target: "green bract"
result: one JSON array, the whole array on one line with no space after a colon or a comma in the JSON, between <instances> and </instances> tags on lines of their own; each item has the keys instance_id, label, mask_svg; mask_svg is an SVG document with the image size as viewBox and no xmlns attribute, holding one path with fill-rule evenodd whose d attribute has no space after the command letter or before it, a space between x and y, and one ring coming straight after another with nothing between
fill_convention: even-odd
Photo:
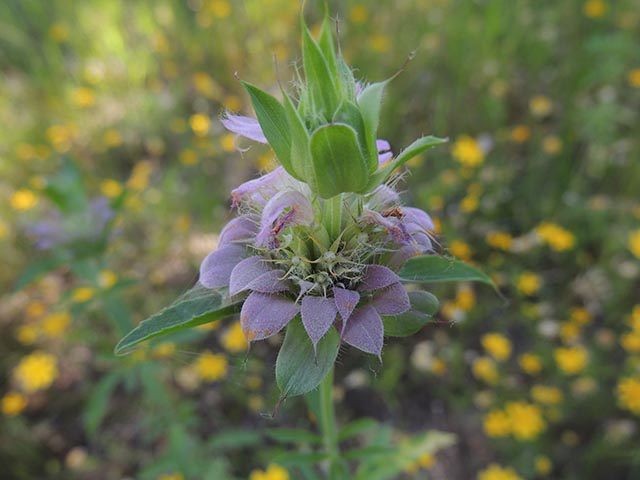
<instances>
[{"instance_id":1,"label":"green bract","mask_svg":"<svg viewBox=\"0 0 640 480\"><path fill-rule=\"evenodd\" d=\"M286 171L295 178L306 183L322 198L330 198L343 192L366 193L383 183L395 168L426 149L446 141L433 137L424 137L418 140L393 161L381 168L376 143L382 97L384 89L389 80L365 86L357 82L341 55L336 53L328 18L325 14L319 38L314 40L306 24L302 21L303 39L302 54L305 79L299 82L296 104L289 94L283 91L283 103L279 102L275 97L247 82L241 82L249 95L262 131Z\"/></svg>"}]
</instances>

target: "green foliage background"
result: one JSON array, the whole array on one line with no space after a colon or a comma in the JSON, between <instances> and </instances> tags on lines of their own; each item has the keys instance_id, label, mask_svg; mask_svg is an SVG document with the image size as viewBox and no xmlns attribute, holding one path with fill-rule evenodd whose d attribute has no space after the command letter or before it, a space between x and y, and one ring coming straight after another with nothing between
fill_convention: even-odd
<instances>
[{"instance_id":1,"label":"green foliage background","mask_svg":"<svg viewBox=\"0 0 640 480\"><path fill-rule=\"evenodd\" d=\"M4 400L0 426L0 460L6 478L247 478L251 470L275 462L289 467L291 478L306 478L293 457L313 441L301 434L282 442L264 432L277 426L315 429L302 401L287 401L274 422L259 415L271 410L278 398L273 373L276 349L265 342L255 347L243 368L244 350L230 352L224 339L233 320L216 330L193 330L120 359L111 355L114 344L134 324L171 302L195 283L199 261L215 246L215 233L229 217L229 190L272 164L269 149L258 144L241 154L218 120L225 108L250 115L249 102L234 75L272 91L292 77L299 59L299 2L288 0L37 1L9 0L0 3L0 286L1 357L0 394L20 393L28 403L13 413ZM405 177L407 202L429 211L439 224L443 250L483 267L498 282L506 301L483 286L440 287L437 295L445 300L437 321L410 338L387 340L382 365L345 347L336 368L339 422L343 424L368 416L383 421L394 439L433 428L457 434L457 444L438 453L434 466L406 473L406 478L474 478L492 462L514 469L521 478L630 479L640 475L640 306L640 223L640 3L636 0L599 1L495 0L400 0L393 2L351 0L329 4L339 23L341 48L361 79L376 82L395 72L414 49L417 56L387 90L380 131L396 153L423 133L452 139L411 163L411 174ZM546 427L529 440L490 436L483 425L486 414L518 400L537 405ZM26 393L17 366L34 351L53 354L58 368L51 385ZM52 250L38 250L31 227L49 218L65 232L67 241ZM107 195L115 215L102 232L94 231L90 200ZM208 382L197 360L208 349L228 362L223 378ZM569 374L556 359L560 347L586 352L586 365ZM506 337L512 349L502 361L481 341L488 332ZM546 404L531 389L538 384L556 388L562 398ZM541 359L541 371L526 374L518 360L527 352ZM483 152L480 164L472 167L458 148L466 143ZM46 323L52 314L70 314L71 322L57 329ZM638 381L629 399L620 393L622 379ZM320 19L319 6L307 1L307 19ZM548 223L560 226L544 241L539 227ZM478 373L478 358L493 366L494 374ZM540 288L526 288L534 276ZM556 247L569 237L568 249Z\"/></svg>"}]
</instances>

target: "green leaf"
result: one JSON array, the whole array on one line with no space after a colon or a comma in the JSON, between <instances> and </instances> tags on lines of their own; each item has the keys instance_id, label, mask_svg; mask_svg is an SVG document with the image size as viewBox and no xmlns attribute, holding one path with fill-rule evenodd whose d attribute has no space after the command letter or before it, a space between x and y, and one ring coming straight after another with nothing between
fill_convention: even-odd
<instances>
[{"instance_id":1,"label":"green leaf","mask_svg":"<svg viewBox=\"0 0 640 480\"><path fill-rule=\"evenodd\" d=\"M296 316L288 325L284 341L279 352L276 363L276 380L281 393L284 398L306 393L316 388L325 377L333 366L337 355L340 343L339 335L334 328L330 328L326 335L320 340L317 346L317 358L315 357L312 343L303 327L300 317Z\"/></svg>"},{"instance_id":2,"label":"green leaf","mask_svg":"<svg viewBox=\"0 0 640 480\"><path fill-rule=\"evenodd\" d=\"M349 126L342 124L331 124L319 128L312 134L310 146L313 165L317 186L318 194L323 198L330 198L342 192L361 192L366 186L369 173L367 162L359 146L356 131Z\"/></svg>"},{"instance_id":3,"label":"green leaf","mask_svg":"<svg viewBox=\"0 0 640 480\"><path fill-rule=\"evenodd\" d=\"M43 191L46 196L63 212L67 214L84 212L88 207L88 201L81 174L76 165L70 159L65 159L63 166L59 172L52 177L48 179L47 184Z\"/></svg>"},{"instance_id":4,"label":"green leaf","mask_svg":"<svg viewBox=\"0 0 640 480\"><path fill-rule=\"evenodd\" d=\"M384 332L386 336L404 337L414 334L432 320L434 314L438 311L439 305L438 299L431 293L423 291L413 291L408 293L411 303L411 310L399 315L391 316L383 316Z\"/></svg>"},{"instance_id":5,"label":"green leaf","mask_svg":"<svg viewBox=\"0 0 640 480\"><path fill-rule=\"evenodd\" d=\"M208 444L212 449L228 450L237 449L261 444L263 441L263 437L258 432L241 429L229 429L217 433L209 440Z\"/></svg>"},{"instance_id":6,"label":"green leaf","mask_svg":"<svg viewBox=\"0 0 640 480\"><path fill-rule=\"evenodd\" d=\"M361 151L365 154L370 171L377 169L378 161L377 149L374 141L373 150L371 150L367 140L365 124L361 113L357 106L352 102L348 101L343 101L333 118L333 123L343 123L349 125L355 130Z\"/></svg>"},{"instance_id":7,"label":"green leaf","mask_svg":"<svg viewBox=\"0 0 640 480\"><path fill-rule=\"evenodd\" d=\"M309 443L318 444L322 442L322 440L318 435L303 429L287 428L275 428L266 430L265 434L271 439L279 443L295 443L299 444L304 443Z\"/></svg>"},{"instance_id":8,"label":"green leaf","mask_svg":"<svg viewBox=\"0 0 640 480\"><path fill-rule=\"evenodd\" d=\"M313 105L312 111L317 115L324 116L326 122L330 120L338 106L339 100L337 87L330 68L324 55L318 44L314 41L308 28L303 22L302 28L303 40L303 65L308 88L312 97Z\"/></svg>"},{"instance_id":9,"label":"green leaf","mask_svg":"<svg viewBox=\"0 0 640 480\"><path fill-rule=\"evenodd\" d=\"M116 355L122 355L130 352L132 347L144 341L154 337L193 327L221 319L238 312L241 302L229 304L229 300L215 291L206 288L199 284L182 296L171 305L145 320L125 336L116 346L114 351Z\"/></svg>"},{"instance_id":10,"label":"green leaf","mask_svg":"<svg viewBox=\"0 0 640 480\"><path fill-rule=\"evenodd\" d=\"M329 18L328 12L325 8L325 13L320 33L318 40L318 44L323 54L331 73L334 78L337 77L338 71L336 55L333 39L333 34Z\"/></svg>"},{"instance_id":11,"label":"green leaf","mask_svg":"<svg viewBox=\"0 0 640 480\"><path fill-rule=\"evenodd\" d=\"M283 91L284 104L284 108L287 121L290 128L291 142L291 158L290 162L293 170L292 176L309 184L313 188L315 184L315 180L313 176L313 172L309 147L309 134L302 118L287 93Z\"/></svg>"},{"instance_id":12,"label":"green leaf","mask_svg":"<svg viewBox=\"0 0 640 480\"><path fill-rule=\"evenodd\" d=\"M342 428L338 434L338 440L341 441L358 436L379 426L379 423L375 420L371 418L362 418L354 421L348 424Z\"/></svg>"},{"instance_id":13,"label":"green leaf","mask_svg":"<svg viewBox=\"0 0 640 480\"><path fill-rule=\"evenodd\" d=\"M371 190L384 182L394 170L415 156L432 147L446 143L449 139L445 139L431 136L427 136L414 141L410 146L405 149L385 167L381 168L372 176L368 186L368 190Z\"/></svg>"},{"instance_id":14,"label":"green leaf","mask_svg":"<svg viewBox=\"0 0 640 480\"><path fill-rule=\"evenodd\" d=\"M285 109L276 98L251 84L243 81L242 84L249 95L259 123L266 138L273 149L280 162L289 173L295 176L295 171L291 164L291 146L292 142L289 123L288 123Z\"/></svg>"},{"instance_id":15,"label":"green leaf","mask_svg":"<svg viewBox=\"0 0 640 480\"><path fill-rule=\"evenodd\" d=\"M394 479L417 461L423 454L433 454L439 450L450 446L455 443L455 437L453 434L431 430L402 442L397 446L388 448L386 455L381 453L369 456L362 457L363 462L357 472L354 478L356 480L389 480Z\"/></svg>"},{"instance_id":16,"label":"green leaf","mask_svg":"<svg viewBox=\"0 0 640 480\"><path fill-rule=\"evenodd\" d=\"M95 385L92 388L91 394L85 405L83 418L86 430L90 438L94 436L108 411L112 394L122 377L121 371L115 371L105 376Z\"/></svg>"},{"instance_id":17,"label":"green leaf","mask_svg":"<svg viewBox=\"0 0 640 480\"><path fill-rule=\"evenodd\" d=\"M288 467L293 466L312 466L328 458L328 453L317 452L284 452L274 457L273 462L280 465Z\"/></svg>"},{"instance_id":18,"label":"green leaf","mask_svg":"<svg viewBox=\"0 0 640 480\"><path fill-rule=\"evenodd\" d=\"M495 284L488 276L478 269L455 258L436 255L424 255L409 259L401 269L399 275L403 281L421 283L436 283L466 281L484 283L496 288Z\"/></svg>"},{"instance_id":19,"label":"green leaf","mask_svg":"<svg viewBox=\"0 0 640 480\"><path fill-rule=\"evenodd\" d=\"M367 142L369 146L369 151L373 152L377 154L376 142L383 94L385 88L388 81L372 83L366 87L360 95L357 101L364 120ZM376 154L374 164L370 166L370 173L372 173L378 168L377 156Z\"/></svg>"}]
</instances>

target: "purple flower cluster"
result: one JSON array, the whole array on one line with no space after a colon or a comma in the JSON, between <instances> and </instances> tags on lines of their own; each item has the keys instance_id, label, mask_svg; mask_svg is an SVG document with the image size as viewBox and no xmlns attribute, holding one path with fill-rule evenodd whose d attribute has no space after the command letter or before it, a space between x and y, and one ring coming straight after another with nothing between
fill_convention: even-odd
<instances>
[{"instance_id":1,"label":"purple flower cluster","mask_svg":"<svg viewBox=\"0 0 640 480\"><path fill-rule=\"evenodd\" d=\"M383 316L401 314L411 309L410 300L396 272L408 258L433 250L431 238L434 227L431 217L422 210L402 206L398 194L389 185L381 185L368 194L342 194L339 198L339 232L332 231L327 219L332 200L325 200L312 193L308 185L293 178L281 166L269 173L241 185L232 192L233 204L240 213L221 230L217 249L206 257L200 266L200 283L211 289L227 289L230 296L247 295L241 311L241 326L249 342L264 339L278 333L298 314L314 347L333 325L345 342L365 352L380 355L384 336ZM261 142L266 141L258 122L246 117L228 115L222 123L234 133ZM378 139L379 161L382 165L393 157L388 142Z\"/></svg>"}]
</instances>

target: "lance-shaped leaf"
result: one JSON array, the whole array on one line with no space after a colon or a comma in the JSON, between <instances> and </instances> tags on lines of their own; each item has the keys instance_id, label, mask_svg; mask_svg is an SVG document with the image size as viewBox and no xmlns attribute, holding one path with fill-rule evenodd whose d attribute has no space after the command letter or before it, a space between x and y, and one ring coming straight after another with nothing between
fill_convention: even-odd
<instances>
[{"instance_id":1,"label":"lance-shaped leaf","mask_svg":"<svg viewBox=\"0 0 640 480\"><path fill-rule=\"evenodd\" d=\"M365 124L366 140L368 144L369 151L377 151L376 146L376 141L383 93L388 81L372 83L364 89L358 98L357 102ZM374 165L370 165L370 172L373 173L376 169L378 164L377 161Z\"/></svg>"},{"instance_id":2,"label":"lance-shaped leaf","mask_svg":"<svg viewBox=\"0 0 640 480\"><path fill-rule=\"evenodd\" d=\"M386 166L376 171L369 181L368 190L371 190L384 182L394 170L405 163L412 158L426 150L433 147L447 142L449 140L431 136L426 136L414 141L410 146L405 149L394 159Z\"/></svg>"},{"instance_id":3,"label":"lance-shaped leaf","mask_svg":"<svg viewBox=\"0 0 640 480\"><path fill-rule=\"evenodd\" d=\"M291 165L296 174L297 178L307 183L314 189L314 182L309 147L309 134L302 118L287 93L283 91L284 105L285 114L290 128L291 140Z\"/></svg>"},{"instance_id":4,"label":"lance-shaped leaf","mask_svg":"<svg viewBox=\"0 0 640 480\"><path fill-rule=\"evenodd\" d=\"M289 126L284 108L276 98L251 84L246 82L242 82L243 86L248 93L261 128L264 135L273 149L280 162L289 174L299 179L291 163L291 148L292 140Z\"/></svg>"},{"instance_id":5,"label":"lance-shaped leaf","mask_svg":"<svg viewBox=\"0 0 640 480\"><path fill-rule=\"evenodd\" d=\"M340 339L336 330L331 328L317 344L317 356L299 317L289 323L284 341L279 352L276 363L276 380L283 398L304 394L316 388L325 377L333 366L336 359L340 343Z\"/></svg>"},{"instance_id":6,"label":"lance-shaped leaf","mask_svg":"<svg viewBox=\"0 0 640 480\"><path fill-rule=\"evenodd\" d=\"M367 162L359 146L355 130L348 125L338 124L331 124L319 128L312 134L310 147L318 194L323 198L330 198L342 192L362 192L366 186L369 173Z\"/></svg>"},{"instance_id":7,"label":"lance-shaped leaf","mask_svg":"<svg viewBox=\"0 0 640 480\"><path fill-rule=\"evenodd\" d=\"M313 102L313 109L316 114L323 114L326 120L330 120L338 106L339 100L337 86L335 82L334 77L322 51L316 42L314 41L308 28L303 22L302 28L303 42L302 52L303 54L303 65L308 88Z\"/></svg>"},{"instance_id":8,"label":"lance-shaped leaf","mask_svg":"<svg viewBox=\"0 0 640 480\"><path fill-rule=\"evenodd\" d=\"M436 255L424 255L411 258L405 264L400 271L399 275L403 281L421 283L440 283L445 282L468 281L484 283L496 288L495 284L488 276L478 269L453 257L444 257Z\"/></svg>"},{"instance_id":9,"label":"lance-shaped leaf","mask_svg":"<svg viewBox=\"0 0 640 480\"><path fill-rule=\"evenodd\" d=\"M375 170L378 165L378 151L374 140L373 149L367 140L365 124L361 112L355 104L349 101L343 101L339 108L334 115L334 123L343 123L349 125L355 130L361 151L365 154L370 172Z\"/></svg>"},{"instance_id":10,"label":"lance-shaped leaf","mask_svg":"<svg viewBox=\"0 0 640 480\"><path fill-rule=\"evenodd\" d=\"M171 305L145 320L124 337L116 346L114 351L116 355L122 355L130 352L133 347L151 338L222 319L240 311L241 302L231 303L229 299L198 284L182 296Z\"/></svg>"},{"instance_id":11,"label":"lance-shaped leaf","mask_svg":"<svg viewBox=\"0 0 640 480\"><path fill-rule=\"evenodd\" d=\"M335 78L337 77L338 69L336 54L333 39L333 34L329 19L328 11L325 8L325 13L320 33L318 39L318 46L323 54L331 73Z\"/></svg>"},{"instance_id":12,"label":"lance-shaped leaf","mask_svg":"<svg viewBox=\"0 0 640 480\"><path fill-rule=\"evenodd\" d=\"M385 336L393 336L400 337L412 335L418 331L430 321L438 310L439 305L438 299L432 294L424 291L413 291L408 293L411 305L411 310L394 316L383 316L384 332Z\"/></svg>"}]
</instances>

